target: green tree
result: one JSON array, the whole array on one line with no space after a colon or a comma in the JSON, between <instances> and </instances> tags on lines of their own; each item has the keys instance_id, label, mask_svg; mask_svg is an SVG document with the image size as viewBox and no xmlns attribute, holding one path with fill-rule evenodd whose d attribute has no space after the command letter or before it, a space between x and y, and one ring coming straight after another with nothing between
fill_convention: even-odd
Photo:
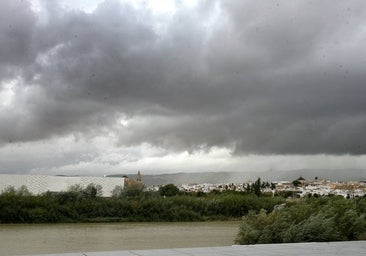
<instances>
[{"instance_id":1,"label":"green tree","mask_svg":"<svg viewBox=\"0 0 366 256\"><path fill-rule=\"evenodd\" d=\"M334 222L334 218L328 218L324 213L318 213L320 214L313 215L309 218L300 223L296 225L291 226L284 234L283 242L324 242L341 240L341 236L339 232L336 227L336 223Z\"/></svg>"},{"instance_id":2,"label":"green tree","mask_svg":"<svg viewBox=\"0 0 366 256\"><path fill-rule=\"evenodd\" d=\"M83 191L84 195L88 197L94 198L98 196L99 197L101 197L103 193L102 190L102 186L99 184L98 184L91 183L87 185L87 186Z\"/></svg>"},{"instance_id":3,"label":"green tree","mask_svg":"<svg viewBox=\"0 0 366 256\"><path fill-rule=\"evenodd\" d=\"M132 185L125 186L123 190L122 197L133 198L141 198L143 195L143 191L144 187L140 184L130 184Z\"/></svg>"},{"instance_id":4,"label":"green tree","mask_svg":"<svg viewBox=\"0 0 366 256\"><path fill-rule=\"evenodd\" d=\"M167 185L160 187L159 190L160 195L163 196L169 197L174 196L179 194L179 190L178 187L177 187L173 184L167 184Z\"/></svg>"},{"instance_id":5,"label":"green tree","mask_svg":"<svg viewBox=\"0 0 366 256\"><path fill-rule=\"evenodd\" d=\"M342 197L312 197L294 201L290 201L285 204L275 208L271 213L267 214L263 210L257 214L251 213L243 218L238 235L237 242L242 244L261 243L301 242L319 242L345 240L366 239L366 214L363 207L366 198L350 200L345 199ZM362 209L358 210L359 206Z\"/></svg>"},{"instance_id":6,"label":"green tree","mask_svg":"<svg viewBox=\"0 0 366 256\"><path fill-rule=\"evenodd\" d=\"M112 195L112 197L116 198L123 197L124 191L124 187L122 185L119 185L115 186L111 193Z\"/></svg>"},{"instance_id":7,"label":"green tree","mask_svg":"<svg viewBox=\"0 0 366 256\"><path fill-rule=\"evenodd\" d=\"M258 195L256 196L261 196L262 192L261 191L261 179L259 178L254 182L253 187L254 194Z\"/></svg>"},{"instance_id":8,"label":"green tree","mask_svg":"<svg viewBox=\"0 0 366 256\"><path fill-rule=\"evenodd\" d=\"M17 189L17 194L21 196L31 196L31 194L28 189L25 185L23 185Z\"/></svg>"},{"instance_id":9,"label":"green tree","mask_svg":"<svg viewBox=\"0 0 366 256\"><path fill-rule=\"evenodd\" d=\"M70 185L67 190L68 192L72 192L82 194L83 192L83 187L79 184L72 184L74 185Z\"/></svg>"},{"instance_id":10,"label":"green tree","mask_svg":"<svg viewBox=\"0 0 366 256\"><path fill-rule=\"evenodd\" d=\"M271 189L274 190L276 189L276 184L275 183L271 183L270 186Z\"/></svg>"},{"instance_id":11,"label":"green tree","mask_svg":"<svg viewBox=\"0 0 366 256\"><path fill-rule=\"evenodd\" d=\"M250 211L247 215L242 218L242 221L239 228L239 232L237 237L235 241L240 244L254 244L258 243L259 240L263 233L264 228L273 222L273 218L271 218L267 215L266 211L262 209L258 214L254 214L256 213L254 211Z\"/></svg>"},{"instance_id":12,"label":"green tree","mask_svg":"<svg viewBox=\"0 0 366 256\"><path fill-rule=\"evenodd\" d=\"M18 192L17 191L14 187L15 186L7 186L6 188L2 190L2 194L10 195L14 195Z\"/></svg>"},{"instance_id":13,"label":"green tree","mask_svg":"<svg viewBox=\"0 0 366 256\"><path fill-rule=\"evenodd\" d=\"M302 183L298 180L294 180L293 182L292 180L292 184L296 187L300 186L301 184Z\"/></svg>"}]
</instances>

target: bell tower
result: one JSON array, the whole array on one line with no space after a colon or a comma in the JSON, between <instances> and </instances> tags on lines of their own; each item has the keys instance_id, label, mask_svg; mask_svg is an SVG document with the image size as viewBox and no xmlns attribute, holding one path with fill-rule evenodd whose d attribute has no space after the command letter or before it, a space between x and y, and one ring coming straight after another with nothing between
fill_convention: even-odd
<instances>
[{"instance_id":1,"label":"bell tower","mask_svg":"<svg viewBox=\"0 0 366 256\"><path fill-rule=\"evenodd\" d=\"M140 172L139 170L137 175L136 182L139 184L143 183L142 182L142 177Z\"/></svg>"}]
</instances>

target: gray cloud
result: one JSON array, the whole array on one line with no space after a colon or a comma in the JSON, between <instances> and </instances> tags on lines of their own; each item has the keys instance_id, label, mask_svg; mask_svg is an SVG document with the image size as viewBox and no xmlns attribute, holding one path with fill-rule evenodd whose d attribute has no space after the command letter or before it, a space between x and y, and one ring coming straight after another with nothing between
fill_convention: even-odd
<instances>
[{"instance_id":1,"label":"gray cloud","mask_svg":"<svg viewBox=\"0 0 366 256\"><path fill-rule=\"evenodd\" d=\"M0 39L1 43L0 50L0 73L1 79L6 79L17 75L32 62L35 57L36 52L34 50L34 37L36 17L30 9L30 5L28 2L12 1L4 1L1 3L0 16Z\"/></svg>"},{"instance_id":2,"label":"gray cloud","mask_svg":"<svg viewBox=\"0 0 366 256\"><path fill-rule=\"evenodd\" d=\"M133 145L147 143L175 151L185 150L208 149L215 146L231 148L237 154L366 154L366 141L362 133L366 127L366 104L365 69L366 59L362 53L366 38L363 19L366 13L366 5L361 1L324 1L320 3L299 1L254 2L250 1L202 1L195 7L181 7L170 17L156 17L149 10L107 0L90 13L66 10L47 0L41 13L34 12L28 2L2 1L0 9L0 78L3 86L11 80L16 80L13 90L17 93L10 106L0 108L0 140L4 143L34 141L75 133L90 136L111 132L117 135L119 145ZM123 126L118 123L119 118L127 119L128 125ZM14 10L21 14L14 16Z\"/></svg>"}]
</instances>

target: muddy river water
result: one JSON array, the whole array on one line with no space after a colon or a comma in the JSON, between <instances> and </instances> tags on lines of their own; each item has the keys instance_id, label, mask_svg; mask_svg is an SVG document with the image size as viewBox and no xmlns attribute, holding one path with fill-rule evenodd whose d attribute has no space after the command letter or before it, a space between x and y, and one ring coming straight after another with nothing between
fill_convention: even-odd
<instances>
[{"instance_id":1,"label":"muddy river water","mask_svg":"<svg viewBox=\"0 0 366 256\"><path fill-rule=\"evenodd\" d=\"M127 250L132 249L152 249L173 248L192 247L221 246L232 245L238 230L239 225L239 221L224 221L222 222L194 222L172 223L123 223L93 224L63 224L29 225L0 225L0 255L11 255L34 254L72 252L99 251Z\"/></svg>"}]
</instances>

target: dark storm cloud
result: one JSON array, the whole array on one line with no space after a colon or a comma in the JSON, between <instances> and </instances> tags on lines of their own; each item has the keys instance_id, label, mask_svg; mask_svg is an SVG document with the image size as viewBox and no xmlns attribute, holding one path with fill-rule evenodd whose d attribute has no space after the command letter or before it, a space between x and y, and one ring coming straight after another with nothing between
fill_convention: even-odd
<instances>
[{"instance_id":1,"label":"dark storm cloud","mask_svg":"<svg viewBox=\"0 0 366 256\"><path fill-rule=\"evenodd\" d=\"M0 5L0 43L1 41L0 50L0 75L1 79L7 78L16 75L18 71L32 62L35 56L33 41L34 37L36 18L34 14L30 9L30 5L28 2L14 1L2 1Z\"/></svg>"},{"instance_id":2,"label":"dark storm cloud","mask_svg":"<svg viewBox=\"0 0 366 256\"><path fill-rule=\"evenodd\" d=\"M145 142L172 150L208 149L214 146L232 148L236 154L256 153L261 154L365 154L366 102L365 70L366 58L362 53L366 38L364 21L366 6L362 1L324 1L320 2L288 1L261 2L253 1L202 1L194 8L182 7L170 18L156 17L146 9L139 9L114 1L105 1L91 13L64 10L52 2L46 1L45 9L48 13L34 13L27 2L3 1L1 5L1 21L0 70L3 84L11 78L17 80L17 95L13 103L14 108L0 111L1 130L0 138L3 142L36 140L73 133L83 134L91 136L112 131L117 134L121 145L131 145ZM118 125L117 119L122 117L130 120L127 126ZM12 15L13 10L23 15Z\"/></svg>"}]
</instances>

